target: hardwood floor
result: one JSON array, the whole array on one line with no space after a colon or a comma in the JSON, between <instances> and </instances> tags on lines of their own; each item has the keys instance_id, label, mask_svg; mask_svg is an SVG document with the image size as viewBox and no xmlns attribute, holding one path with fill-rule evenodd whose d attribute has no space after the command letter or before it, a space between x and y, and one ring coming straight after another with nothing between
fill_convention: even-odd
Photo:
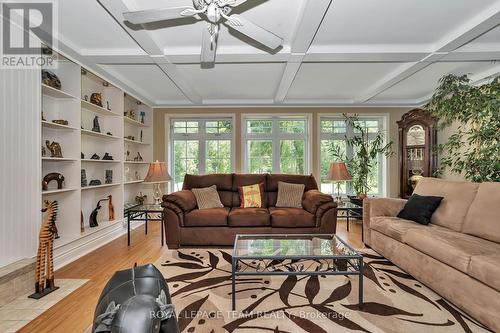
<instances>
[{"instance_id":1,"label":"hardwood floor","mask_svg":"<svg viewBox=\"0 0 500 333\"><path fill-rule=\"evenodd\" d=\"M162 248L160 242L160 224L151 222L148 226L148 235L146 236L142 227L137 229L132 232L131 246L128 248L126 235L119 238L66 266L56 272L56 278L65 279L73 278L86 279L90 281L21 329L19 332L49 332L54 333L81 332L91 325L95 306L103 288L115 271L132 267L136 263L140 265L156 261L162 254L168 250L166 246ZM343 239L355 248L362 248L361 235L361 224L350 221L350 231L346 232L346 223L344 219L338 219L337 235Z\"/></svg>"}]
</instances>

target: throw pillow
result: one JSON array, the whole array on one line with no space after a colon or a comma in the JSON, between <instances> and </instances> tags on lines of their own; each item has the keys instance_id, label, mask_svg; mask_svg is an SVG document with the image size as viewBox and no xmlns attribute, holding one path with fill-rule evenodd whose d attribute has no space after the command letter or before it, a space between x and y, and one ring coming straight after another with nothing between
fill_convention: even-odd
<instances>
[{"instance_id":1,"label":"throw pillow","mask_svg":"<svg viewBox=\"0 0 500 333\"><path fill-rule=\"evenodd\" d=\"M241 208L260 208L264 207L264 183L256 184L246 186L242 186L238 187L240 199L241 204L240 205Z\"/></svg>"},{"instance_id":2,"label":"throw pillow","mask_svg":"<svg viewBox=\"0 0 500 333\"><path fill-rule=\"evenodd\" d=\"M218 194L216 185L212 185L212 186L204 188L193 188L192 191L196 199L197 203L199 209L220 208L224 207L222 203Z\"/></svg>"},{"instance_id":3,"label":"throw pillow","mask_svg":"<svg viewBox=\"0 0 500 333\"><path fill-rule=\"evenodd\" d=\"M302 198L304 193L305 185L303 184L297 184L281 182L278 182L278 193L277 198L276 207L289 208L302 208Z\"/></svg>"},{"instance_id":4,"label":"throw pillow","mask_svg":"<svg viewBox=\"0 0 500 333\"><path fill-rule=\"evenodd\" d=\"M430 223L431 217L434 212L438 207L442 201L443 197L433 196L421 196L417 194L413 194L408 200L402 210L398 213L397 217L413 221L421 224L426 225Z\"/></svg>"}]
</instances>

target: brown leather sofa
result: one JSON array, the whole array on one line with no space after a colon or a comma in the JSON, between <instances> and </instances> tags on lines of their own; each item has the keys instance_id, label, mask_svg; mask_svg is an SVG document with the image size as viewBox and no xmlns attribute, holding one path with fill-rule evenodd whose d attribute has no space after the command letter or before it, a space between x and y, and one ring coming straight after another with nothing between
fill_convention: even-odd
<instances>
[{"instance_id":1,"label":"brown leather sofa","mask_svg":"<svg viewBox=\"0 0 500 333\"><path fill-rule=\"evenodd\" d=\"M183 184L183 190L163 196L165 233L168 247L174 249L184 246L224 246L233 245L236 234L263 234L318 233L331 234L335 233L337 212L336 205L331 196L321 193L313 176L270 174L212 174L203 176L193 175L186 175ZM303 209L297 208L275 208L279 181L304 184L305 190L302 201ZM265 208L240 208L239 186L251 185L258 183L264 183L264 198ZM191 190L193 188L204 188L215 184L224 208L198 209L195 197Z\"/></svg>"},{"instance_id":2,"label":"brown leather sofa","mask_svg":"<svg viewBox=\"0 0 500 333\"><path fill-rule=\"evenodd\" d=\"M431 195L444 197L439 207L433 214L429 225L423 225L396 217L407 200L383 198L364 200L364 239L365 243L442 296L496 332L500 331L500 183L486 183L454 182L431 178L423 178L417 185L414 192L421 195Z\"/></svg>"}]
</instances>

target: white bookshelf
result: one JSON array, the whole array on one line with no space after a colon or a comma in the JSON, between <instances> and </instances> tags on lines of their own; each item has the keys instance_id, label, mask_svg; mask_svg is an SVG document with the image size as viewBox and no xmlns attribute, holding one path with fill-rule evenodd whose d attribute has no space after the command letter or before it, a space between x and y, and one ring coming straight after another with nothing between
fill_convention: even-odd
<instances>
[{"instance_id":1,"label":"white bookshelf","mask_svg":"<svg viewBox=\"0 0 500 333\"><path fill-rule=\"evenodd\" d=\"M153 132L152 122L153 110L124 91L59 54L57 69L49 69L56 74L61 82L61 89L57 89L41 83L43 119L41 123L42 143L45 147L45 140L58 142L61 146L63 158L51 157L50 151L46 148L46 155L41 158L42 177L51 172L61 173L65 178L63 189L58 189L55 181L51 182L46 191L41 191L41 200L57 200L59 204L57 223L60 238L55 241L55 249L72 251L71 246L77 247L87 241L87 237L104 237L110 228L124 221L124 202L134 202L136 196L142 192L148 196L148 201L152 200L151 188L142 184L153 156L152 146ZM110 221L107 201L102 201L98 216L98 227L90 228L89 218L98 201L112 195L115 218ZM92 93L101 93L103 106L94 105L90 101ZM113 170L113 181L110 185L105 183L106 170ZM81 169L86 170L87 186L81 187ZM133 109L136 113L136 118L132 119L124 116L124 112ZM100 132L93 131L94 117L98 117ZM94 179L101 180L101 185L93 186L87 185ZM101 160L106 152L113 156L113 160ZM68 120L68 125L57 124L52 120ZM133 161L139 151L144 161ZM99 160L90 159L94 153L99 155ZM132 161L126 161L128 148ZM124 139L129 135L134 136L135 140ZM144 112L144 124L141 120L141 112ZM81 228L81 215L83 215L83 232ZM125 175L125 169L132 174Z\"/></svg>"}]
</instances>

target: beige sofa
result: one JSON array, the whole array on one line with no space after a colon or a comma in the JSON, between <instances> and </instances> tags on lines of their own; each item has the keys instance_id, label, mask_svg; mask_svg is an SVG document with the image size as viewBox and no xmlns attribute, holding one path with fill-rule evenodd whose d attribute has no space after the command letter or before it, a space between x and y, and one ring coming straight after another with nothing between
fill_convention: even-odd
<instances>
[{"instance_id":1,"label":"beige sofa","mask_svg":"<svg viewBox=\"0 0 500 333\"><path fill-rule=\"evenodd\" d=\"M439 294L494 331L500 331L500 183L486 183L454 182L431 178L424 178L417 185L415 193L422 195L431 195L445 197L431 219L431 223L427 226L395 217L407 201L402 199L376 198L364 200L364 240L366 244Z\"/></svg>"}]
</instances>

